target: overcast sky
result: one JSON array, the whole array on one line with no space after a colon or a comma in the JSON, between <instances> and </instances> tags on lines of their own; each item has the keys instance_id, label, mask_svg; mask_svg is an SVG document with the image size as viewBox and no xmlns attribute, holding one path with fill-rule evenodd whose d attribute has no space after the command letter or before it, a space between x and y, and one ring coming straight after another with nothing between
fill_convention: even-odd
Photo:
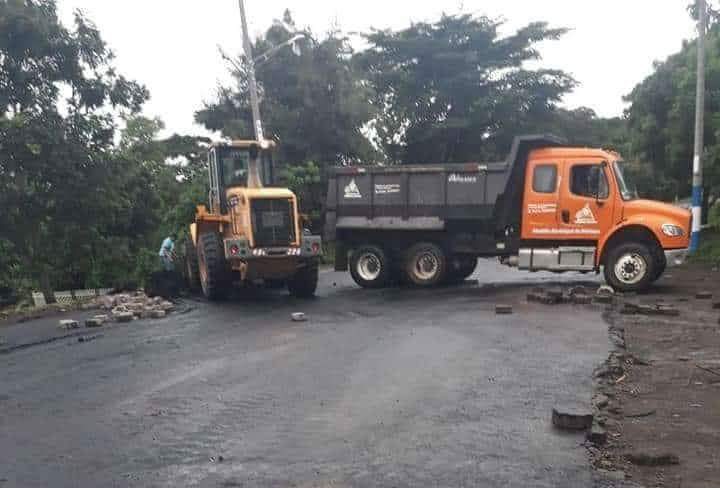
<instances>
[{"instance_id":1,"label":"overcast sky","mask_svg":"<svg viewBox=\"0 0 720 488\"><path fill-rule=\"evenodd\" d=\"M589 106L602 116L620 116L624 107L622 99L638 82L651 73L653 61L664 59L681 48L682 41L695 36L695 28L685 9L689 0L472 0L371 0L355 1L333 0L246 0L251 34L258 36L289 7L298 26L311 28L314 33L324 33L334 26L346 32L367 31L372 27L400 29L416 21L434 21L443 13L464 12L506 19L505 34L532 21L544 20L554 27L567 27L573 30L559 41L546 43L542 46L543 66L568 71L579 81L581 85L563 101L567 107ZM96 23L105 39L117 55L116 65L123 74L145 84L151 92L151 99L144 109L147 115L161 117L167 126L166 133L204 133L203 128L194 124L193 115L205 100L212 100L218 83L228 83L227 70L218 53L217 45L232 53L241 53L240 19L236 0L58 0L61 18L70 23L74 9L81 9Z\"/></svg>"}]
</instances>

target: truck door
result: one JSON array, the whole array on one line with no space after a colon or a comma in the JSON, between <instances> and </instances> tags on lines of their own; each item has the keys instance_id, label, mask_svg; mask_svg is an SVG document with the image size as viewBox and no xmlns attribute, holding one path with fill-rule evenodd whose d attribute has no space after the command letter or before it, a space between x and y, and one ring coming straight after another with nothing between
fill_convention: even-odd
<instances>
[{"instance_id":1,"label":"truck door","mask_svg":"<svg viewBox=\"0 0 720 488\"><path fill-rule=\"evenodd\" d=\"M556 236L563 239L596 241L603 235L609 231L613 224L613 203L611 187L611 179L608 174L608 167L606 163L596 162L584 162L567 160L564 165L563 181L560 187L559 226L562 231Z\"/></svg>"},{"instance_id":2,"label":"truck door","mask_svg":"<svg viewBox=\"0 0 720 488\"><path fill-rule=\"evenodd\" d=\"M527 168L523 207L522 239L547 239L552 237L552 232L557 230L558 222L559 185L560 177L560 165L558 161L530 160Z\"/></svg>"}]
</instances>

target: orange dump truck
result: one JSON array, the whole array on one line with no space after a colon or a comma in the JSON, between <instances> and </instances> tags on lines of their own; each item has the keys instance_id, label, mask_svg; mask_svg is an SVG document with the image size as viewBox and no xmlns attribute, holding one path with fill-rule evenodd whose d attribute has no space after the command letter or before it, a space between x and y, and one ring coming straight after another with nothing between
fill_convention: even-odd
<instances>
[{"instance_id":1,"label":"orange dump truck","mask_svg":"<svg viewBox=\"0 0 720 488\"><path fill-rule=\"evenodd\" d=\"M420 286L463 280L474 271L478 257L497 256L503 263L524 270L599 272L603 270L607 282L616 289L627 292L642 289L660 277L666 267L682 263L687 255L691 225L691 212L662 202L640 199L623 168L622 156L612 151L568 146L554 136L522 136L516 138L506 162L343 167L335 169L329 180L325 238L336 243L336 270L348 270L359 286L377 288L400 280Z\"/></svg>"}]
</instances>

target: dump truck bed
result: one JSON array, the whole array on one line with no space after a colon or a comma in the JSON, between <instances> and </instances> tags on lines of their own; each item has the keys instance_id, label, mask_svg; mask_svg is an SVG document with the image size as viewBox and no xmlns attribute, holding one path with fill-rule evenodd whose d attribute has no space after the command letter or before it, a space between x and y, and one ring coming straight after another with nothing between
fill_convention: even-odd
<instances>
[{"instance_id":1,"label":"dump truck bed","mask_svg":"<svg viewBox=\"0 0 720 488\"><path fill-rule=\"evenodd\" d=\"M560 144L559 140L550 136L524 136L516 138L509 156L504 162L378 166L336 167L330 175L327 199L326 238L331 240L335 238L338 230L347 229L388 230L445 230L450 223L482 223L483 228L497 228L492 222L514 218L513 205L516 185L522 185L528 153L532 148Z\"/></svg>"}]
</instances>

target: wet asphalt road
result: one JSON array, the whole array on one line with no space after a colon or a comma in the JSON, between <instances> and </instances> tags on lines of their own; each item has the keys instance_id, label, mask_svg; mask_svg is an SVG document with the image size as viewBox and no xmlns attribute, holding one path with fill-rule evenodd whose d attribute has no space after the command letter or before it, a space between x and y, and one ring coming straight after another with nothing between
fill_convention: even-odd
<instances>
[{"instance_id":1,"label":"wet asphalt road","mask_svg":"<svg viewBox=\"0 0 720 488\"><path fill-rule=\"evenodd\" d=\"M317 300L297 301L280 292L266 292L220 304L192 301L193 311L156 321L107 326L92 343L69 338L0 355L0 487L259 486L344 487L492 486L577 487L593 485L581 435L561 435L550 426L550 409L558 403L590 403L592 369L608 355L607 327L597 310L580 306L547 307L524 302L529 285L558 278L554 275L528 275L484 261L473 278L506 284L491 286L465 285L431 290L361 290L345 274L323 272ZM0 330L0 335L16 335L42 325L29 323ZM514 304L514 315L494 315L495 303ZM288 320L292 311L304 311L310 320L299 323ZM588 280L581 275L562 280Z\"/></svg>"}]
</instances>

